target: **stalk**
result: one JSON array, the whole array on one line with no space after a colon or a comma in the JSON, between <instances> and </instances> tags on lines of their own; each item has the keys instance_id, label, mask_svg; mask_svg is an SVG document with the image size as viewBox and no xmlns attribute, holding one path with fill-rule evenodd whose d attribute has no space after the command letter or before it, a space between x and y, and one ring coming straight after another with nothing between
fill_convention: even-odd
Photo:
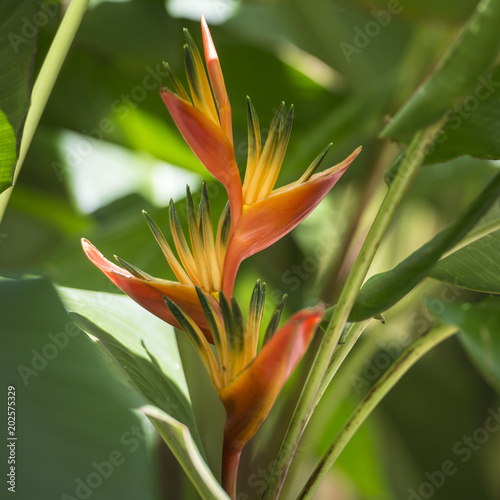
<instances>
[{"instance_id":1,"label":"stalk","mask_svg":"<svg viewBox=\"0 0 500 500\"><path fill-rule=\"evenodd\" d=\"M43 112L63 63L86 11L89 0L72 0L60 25L41 68L33 88L30 107L27 114L20 146L19 156L14 170L13 185L3 192L0 196L0 222L1 222L14 187Z\"/></svg>"},{"instance_id":2,"label":"stalk","mask_svg":"<svg viewBox=\"0 0 500 500\"><path fill-rule=\"evenodd\" d=\"M325 477L339 455L360 426L389 391L416 362L435 346L455 333L458 329L453 325L443 325L435 328L420 338L402 353L372 388L354 411L323 456L299 495L298 500L305 500L310 499L321 482Z\"/></svg>"},{"instance_id":3,"label":"stalk","mask_svg":"<svg viewBox=\"0 0 500 500\"><path fill-rule=\"evenodd\" d=\"M263 500L269 500L278 498L300 439L318 401L318 393L324 391L335 372L327 371L355 300L383 237L394 218L398 207L423 162L427 151L432 144L435 136L442 126L442 120L432 126L417 132L408 148L404 159L389 189L349 275L323 339L297 405L269 479L268 485L262 497ZM324 376L328 372L328 377Z\"/></svg>"}]
</instances>

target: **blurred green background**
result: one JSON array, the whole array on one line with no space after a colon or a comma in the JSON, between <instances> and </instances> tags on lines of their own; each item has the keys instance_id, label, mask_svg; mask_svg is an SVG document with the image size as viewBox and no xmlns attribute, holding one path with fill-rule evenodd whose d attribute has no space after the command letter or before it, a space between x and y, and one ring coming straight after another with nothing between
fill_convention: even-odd
<instances>
[{"instance_id":1,"label":"blurred green background","mask_svg":"<svg viewBox=\"0 0 500 500\"><path fill-rule=\"evenodd\" d=\"M317 210L285 239L243 263L234 293L245 305L257 276L267 282L269 303L276 303L284 292L289 295L286 315L320 300L334 304L347 267L338 262L347 233L362 206L366 208L357 237L362 237L386 189L382 173L402 149L397 143L377 138L379 132L434 66L474 8L477 1L297 0L240 1L236 0L92 0L41 121L0 229L0 271L3 276L41 275L61 286L116 292L103 275L88 262L81 249L80 237L88 238L109 258L115 253L155 277L174 278L140 213L145 208L168 235L168 201L173 197L182 216L187 182L197 194L204 179L208 182L213 214L219 214L226 202L225 191L209 175L183 142L158 94L160 86L169 84L162 62L166 60L184 82L182 27L187 27L201 47L199 16L206 15L216 45L232 105L236 155L243 172L246 153L246 95L252 98L264 132L281 101L295 105L296 119L278 185L294 182L328 142L335 143L324 164L335 165L360 144L364 151ZM419 362L390 394L349 445L316 497L328 499L392 500L428 498L447 500L500 498L500 432L490 434L463 462L464 439L483 426L491 411L499 413L499 398L480 376L457 340L452 338ZM302 466L290 474L289 492L300 486L354 406L414 335L423 333L433 322L417 294L409 296L387 314L385 323L370 327L322 401L298 452L307 457ZM375 261L370 274L392 267L449 223L478 193L498 167L498 162L464 157L423 167ZM297 386L313 357L311 352L294 376L265 425L246 449L240 473L240 500L258 498L297 397ZM223 411L186 339L178 338L198 424L211 467L218 475ZM140 472L153 485L146 498L196 498L196 494L168 450L148 444L149 472ZM474 294L429 280L417 289L446 303L476 300ZM59 24L64 5L39 29L35 67L36 75ZM112 476L108 493L98 488L91 498L138 498L137 492L120 490L117 483L133 479ZM438 471L446 460L452 460L458 469L440 484ZM96 419L111 403L102 398L95 401ZM86 352L74 363L82 368L94 354Z\"/></svg>"}]
</instances>

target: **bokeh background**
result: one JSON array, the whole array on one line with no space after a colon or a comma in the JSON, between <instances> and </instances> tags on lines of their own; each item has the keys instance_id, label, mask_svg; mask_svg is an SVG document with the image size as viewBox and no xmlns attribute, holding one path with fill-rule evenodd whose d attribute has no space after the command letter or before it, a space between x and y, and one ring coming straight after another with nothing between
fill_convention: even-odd
<instances>
[{"instance_id":1,"label":"bokeh background","mask_svg":"<svg viewBox=\"0 0 500 500\"><path fill-rule=\"evenodd\" d=\"M360 144L364 151L317 210L285 239L243 263L234 294L245 305L257 276L267 283L269 304L276 303L284 292L289 295L285 316L302 307L322 301L334 304L350 264L386 190L383 172L402 149L398 143L377 138L380 130L436 64L476 5L477 1L319 0L169 0L92 0L47 106L0 230L0 269L3 276L41 275L61 286L118 292L84 257L79 238L88 237L109 259L114 253L156 277L174 278L142 217L144 208L168 234L168 203L172 197L183 214L186 183L198 194L203 180L207 182L214 215L220 213L228 198L220 184L214 181L184 143L158 94L161 85L169 86L163 60L183 79L183 26L201 43L199 16L206 15L219 54L232 107L236 154L243 172L246 152L246 95L251 96L264 133L281 101L295 105L294 127L278 185L295 181L327 143L334 142L323 166L335 165ZM500 432L489 434L484 442L468 441L491 413L500 413L498 396L480 375L457 339L448 340L420 361L390 393L345 450L316 498L351 500L500 499ZM336 378L314 417L298 451L306 458L300 468L292 470L283 498L292 498L355 405L412 338L432 326L432 303L437 313L443 304L474 300L474 294L429 279L367 331ZM461 157L423 167L369 274L391 268L452 221L498 169L498 162ZM127 462L136 472L111 476L90 498L194 498L198 497L170 452L149 435L140 440L141 452ZM299 367L270 417L246 450L240 474L240 500L258 498L292 410L312 352ZM179 335L179 343L201 436L213 471L219 473L221 433L225 421L222 408L188 342ZM90 398L85 410L98 432L109 437L109 412L119 409L124 416L116 440L137 420L112 386L106 394L115 394L116 403L107 396ZM36 75L59 24L64 3L39 31L35 64ZM94 375L89 383L104 384L91 368L104 362L82 341L82 348L72 353L71 366ZM78 455L78 426L66 430L68 449L59 453L70 458ZM442 481L438 472L446 461L453 461L456 470ZM354 221L359 221L346 259L340 260ZM46 448L60 429L46 427ZM49 419L60 410L51 404L43 413ZM430 311L422 304L422 293L432 297ZM54 381L56 391L65 375L63 370ZM47 402L40 397L38 411Z\"/></svg>"}]
</instances>

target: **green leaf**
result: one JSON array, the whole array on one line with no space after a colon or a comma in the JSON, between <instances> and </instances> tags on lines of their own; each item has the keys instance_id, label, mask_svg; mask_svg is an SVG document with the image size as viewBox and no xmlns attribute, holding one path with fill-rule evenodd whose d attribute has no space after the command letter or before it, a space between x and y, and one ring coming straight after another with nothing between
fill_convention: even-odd
<instances>
[{"instance_id":1,"label":"green leaf","mask_svg":"<svg viewBox=\"0 0 500 500\"><path fill-rule=\"evenodd\" d=\"M451 284L456 286L488 293L493 293L500 294L500 230L497 230L460 249L441 260L433 267L428 276Z\"/></svg>"},{"instance_id":2,"label":"green leaf","mask_svg":"<svg viewBox=\"0 0 500 500\"><path fill-rule=\"evenodd\" d=\"M500 47L500 2L493 0L482 0L456 40L428 78L398 112L380 134L384 137L399 137L407 135L437 120L461 98L468 95L482 83L480 75L484 75L495 59Z\"/></svg>"},{"instance_id":3,"label":"green leaf","mask_svg":"<svg viewBox=\"0 0 500 500\"><path fill-rule=\"evenodd\" d=\"M500 322L500 297L490 297L477 304L453 304L441 303L439 317L445 322L456 325L460 328L459 337L479 370L490 384L500 393L500 331L498 326Z\"/></svg>"},{"instance_id":4,"label":"green leaf","mask_svg":"<svg viewBox=\"0 0 500 500\"><path fill-rule=\"evenodd\" d=\"M194 443L187 427L169 416L169 415L159 409L152 406L145 406L140 408L151 420L162 437L172 450L197 488L203 499L210 500L229 500L229 498L216 480L200 454Z\"/></svg>"},{"instance_id":5,"label":"green leaf","mask_svg":"<svg viewBox=\"0 0 500 500\"><path fill-rule=\"evenodd\" d=\"M498 66L485 77L480 77L474 92L467 96L462 102L455 105L447 113L447 120L437 137L433 150L428 153L425 164L444 162L463 155L468 155L476 158L487 159L500 159L500 97L497 92L500 85L500 66Z\"/></svg>"},{"instance_id":6,"label":"green leaf","mask_svg":"<svg viewBox=\"0 0 500 500\"><path fill-rule=\"evenodd\" d=\"M156 473L151 467L153 449L143 426L144 420L130 410L124 387L115 379L90 340L69 318L51 284L44 280L0 281L0 308L2 343L0 351L0 375L4 400L4 409L0 417L0 424L4 432L4 448L7 443L7 408L8 386L14 386L15 393L15 461L16 485L14 497L24 499L52 499L91 498L95 500L108 500L112 498L156 500ZM9 470L5 452L4 475ZM1 485L4 490L9 486L5 482Z\"/></svg>"},{"instance_id":7,"label":"green leaf","mask_svg":"<svg viewBox=\"0 0 500 500\"><path fill-rule=\"evenodd\" d=\"M414 288L422 279L426 277L432 268L442 255L459 242L477 223L500 194L500 175L497 175L462 215L458 217L455 221L390 271L384 272L371 277L362 287L349 317L349 321L360 321L376 315L392 306Z\"/></svg>"},{"instance_id":8,"label":"green leaf","mask_svg":"<svg viewBox=\"0 0 500 500\"><path fill-rule=\"evenodd\" d=\"M83 330L99 339L127 381L131 381L137 393L146 403L144 413L148 416L204 499L228 499L226 495L214 477L203 457L203 450L194 417L175 337L174 329L141 307L129 298L121 295L64 288L60 288L59 292L67 308L72 311L71 315Z\"/></svg>"},{"instance_id":9,"label":"green leaf","mask_svg":"<svg viewBox=\"0 0 500 500\"><path fill-rule=\"evenodd\" d=\"M421 0L418 2L395 2L392 4L384 0L355 0L359 5L376 12L382 9L386 10L390 6L402 11L397 14L413 20L417 19L422 20L431 20L435 22L444 22L454 23L461 22L467 19L477 4L477 0L462 0L459 2L451 0L443 0L439 2L432 0Z\"/></svg>"},{"instance_id":10,"label":"green leaf","mask_svg":"<svg viewBox=\"0 0 500 500\"><path fill-rule=\"evenodd\" d=\"M184 375L173 328L153 315L126 296L115 294L65 288L60 288L59 292L65 305L78 325L86 332L98 338L122 371L127 380L132 382L138 394L148 403L158 407L187 426L191 431L198 445L201 445L193 414L188 390Z\"/></svg>"},{"instance_id":11,"label":"green leaf","mask_svg":"<svg viewBox=\"0 0 500 500\"><path fill-rule=\"evenodd\" d=\"M37 0L3 0L0 4L0 130L0 193L12 184L14 167L18 156L20 140L27 110L29 106L32 81L32 65L38 28L33 21L42 4Z\"/></svg>"}]
</instances>

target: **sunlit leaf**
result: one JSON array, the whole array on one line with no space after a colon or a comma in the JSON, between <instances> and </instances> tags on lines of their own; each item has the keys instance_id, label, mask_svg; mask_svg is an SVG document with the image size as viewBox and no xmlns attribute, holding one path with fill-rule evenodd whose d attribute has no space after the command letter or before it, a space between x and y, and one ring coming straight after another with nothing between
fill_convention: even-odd
<instances>
[{"instance_id":1,"label":"sunlit leaf","mask_svg":"<svg viewBox=\"0 0 500 500\"><path fill-rule=\"evenodd\" d=\"M194 418L173 328L149 313L127 297L120 295L64 288L60 288L59 292L73 319L86 331L100 340L127 380L131 383L150 411L145 411L204 499L223 499L228 498L213 476L202 455L203 451Z\"/></svg>"},{"instance_id":2,"label":"sunlit leaf","mask_svg":"<svg viewBox=\"0 0 500 500\"><path fill-rule=\"evenodd\" d=\"M59 292L65 305L81 328L99 339L123 371L125 378L131 381L137 391L148 403L158 407L187 426L191 431L196 441L200 444L190 400L173 328L154 316L127 297L122 295L65 288L60 288Z\"/></svg>"},{"instance_id":3,"label":"sunlit leaf","mask_svg":"<svg viewBox=\"0 0 500 500\"><path fill-rule=\"evenodd\" d=\"M216 480L200 454L186 426L172 418L167 414L159 409L152 406L145 406L140 409L148 416L155 426L160 434L170 447L178 460L183 466L186 472L193 482L198 491L204 500L229 500L229 498Z\"/></svg>"}]
</instances>

